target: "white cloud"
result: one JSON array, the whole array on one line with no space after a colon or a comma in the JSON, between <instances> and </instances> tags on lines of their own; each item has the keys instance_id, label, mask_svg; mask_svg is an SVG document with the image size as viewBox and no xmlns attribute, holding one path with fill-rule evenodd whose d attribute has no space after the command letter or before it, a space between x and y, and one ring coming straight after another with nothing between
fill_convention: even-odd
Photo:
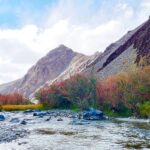
<instances>
[{"instance_id":1,"label":"white cloud","mask_svg":"<svg viewBox=\"0 0 150 150\"><path fill-rule=\"evenodd\" d=\"M75 12L75 9L71 3L65 4L63 0L58 6L50 11L42 27L37 26L36 24L32 24L26 25L21 28L15 29L0 29L0 82L5 82L13 80L19 78L24 75L29 68L29 66L33 65L37 60L43 56L50 50L54 48L63 43L78 52L84 53L88 55L92 54L97 51L103 51L110 43L114 42L120 38L126 31L131 29L135 27L140 23L147 19L148 14L150 9L150 0L144 0L139 4L138 12L131 7L128 3L122 2L113 6L112 11L112 17L104 21L101 20L99 24L99 16L110 16L110 14L102 14L103 10L96 12L91 16L91 20L96 19L98 20L97 23L90 22L90 18L86 19L86 23L80 22L83 18L79 16L83 12ZM88 0L88 2L85 10L86 12L90 4ZM79 18L77 22L72 18ZM8 76L11 74L11 77Z\"/></svg>"}]
</instances>

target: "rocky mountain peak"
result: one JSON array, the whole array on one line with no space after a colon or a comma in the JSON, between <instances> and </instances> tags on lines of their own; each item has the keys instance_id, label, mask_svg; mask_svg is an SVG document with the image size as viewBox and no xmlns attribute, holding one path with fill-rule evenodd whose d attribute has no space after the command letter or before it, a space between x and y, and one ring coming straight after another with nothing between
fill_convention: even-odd
<instances>
[{"instance_id":1,"label":"rocky mountain peak","mask_svg":"<svg viewBox=\"0 0 150 150\"><path fill-rule=\"evenodd\" d=\"M65 53L63 54L70 53L74 53L76 52L72 52L74 51L70 48L62 44L57 47L49 51L48 55L47 53L48 57L50 55L57 55L58 54L59 55Z\"/></svg>"},{"instance_id":2,"label":"rocky mountain peak","mask_svg":"<svg viewBox=\"0 0 150 150\"><path fill-rule=\"evenodd\" d=\"M63 49L67 49L68 47L66 45L62 44L61 43L58 47L58 48Z\"/></svg>"},{"instance_id":3,"label":"rocky mountain peak","mask_svg":"<svg viewBox=\"0 0 150 150\"><path fill-rule=\"evenodd\" d=\"M54 79L64 71L68 66L73 59L78 53L75 52L71 49L66 46L61 44L57 47L49 51L49 53L38 61L34 66L32 66L24 77L10 84L9 83L3 86L2 90L0 90L1 93L17 92L21 92L23 94L28 97L29 96L33 93L34 93L36 89L37 89L43 85L47 82Z\"/></svg>"}]
</instances>

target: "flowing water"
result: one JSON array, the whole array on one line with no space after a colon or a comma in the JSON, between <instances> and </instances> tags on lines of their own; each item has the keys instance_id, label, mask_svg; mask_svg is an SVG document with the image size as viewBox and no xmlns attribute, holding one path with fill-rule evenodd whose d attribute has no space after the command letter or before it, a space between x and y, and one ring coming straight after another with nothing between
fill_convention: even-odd
<instances>
[{"instance_id":1,"label":"flowing water","mask_svg":"<svg viewBox=\"0 0 150 150\"><path fill-rule=\"evenodd\" d=\"M25 114L21 113L5 113L8 117L6 121L2 123L0 121L0 126L6 126L10 124L9 119L12 117L10 116L27 119L27 125L16 125L16 127L21 129L28 130L30 133L25 136L26 137L19 138L10 142L0 142L0 150L112 150L141 149L146 150L150 149L150 125L148 120L126 119L121 118L104 121L86 121L74 123L74 118L66 117L60 117L64 120L60 121L57 121L59 117L56 116L51 118L49 121L45 121L46 117L41 118L33 117L33 114Z\"/></svg>"}]
</instances>

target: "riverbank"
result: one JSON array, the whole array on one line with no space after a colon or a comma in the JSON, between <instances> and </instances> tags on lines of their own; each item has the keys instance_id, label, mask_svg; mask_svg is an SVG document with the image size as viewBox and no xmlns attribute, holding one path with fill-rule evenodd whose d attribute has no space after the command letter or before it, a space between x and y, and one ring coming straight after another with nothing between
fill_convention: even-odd
<instances>
[{"instance_id":1,"label":"riverbank","mask_svg":"<svg viewBox=\"0 0 150 150\"><path fill-rule=\"evenodd\" d=\"M20 111L31 110L35 111L33 110L56 110L53 108L49 108L42 105L44 104L29 104L25 105L0 105L0 111ZM103 110L104 114L111 118L113 117L114 118L122 117L125 118L132 117L130 118L143 119L149 119L146 117L147 118L142 117L138 117L133 115L134 114L128 111L120 112L116 112L106 109ZM79 108L75 107L76 108L72 107L71 109L67 109L65 110L70 110L74 112L81 112L81 110ZM57 110L61 110L63 109L59 109Z\"/></svg>"}]
</instances>

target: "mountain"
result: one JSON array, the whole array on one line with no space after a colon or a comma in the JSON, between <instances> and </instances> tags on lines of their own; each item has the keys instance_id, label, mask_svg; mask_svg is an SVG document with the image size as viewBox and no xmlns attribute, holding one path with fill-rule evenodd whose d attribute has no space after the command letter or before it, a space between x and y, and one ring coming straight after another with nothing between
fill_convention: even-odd
<instances>
[{"instance_id":1,"label":"mountain","mask_svg":"<svg viewBox=\"0 0 150 150\"><path fill-rule=\"evenodd\" d=\"M77 73L83 73L86 69L87 65L91 63L92 61L92 60L96 59L99 55L100 53L98 52L93 55L91 56L86 56L82 54L78 54L76 57L75 56L69 65L64 72L63 71L60 75L50 82L48 83L51 84L52 82L64 80Z\"/></svg>"},{"instance_id":2,"label":"mountain","mask_svg":"<svg viewBox=\"0 0 150 150\"><path fill-rule=\"evenodd\" d=\"M73 50L63 45L60 45L60 46L52 50L44 57L39 60L34 66L30 68L26 75L22 78L10 83L6 84L0 86L0 93L1 93L20 92L26 96L31 96L36 90L47 82L54 79L64 71L69 65L74 58L81 54L74 52L73 51ZM84 58L84 55L83 56Z\"/></svg>"},{"instance_id":3,"label":"mountain","mask_svg":"<svg viewBox=\"0 0 150 150\"><path fill-rule=\"evenodd\" d=\"M106 78L107 76L115 74L121 71L125 71L129 69L132 65L139 62L141 58L145 56L150 60L150 18L147 21L135 29L130 31L119 40L107 47L103 53L96 53L91 56L87 56L83 54L74 52L73 50L69 48L64 45L60 45L60 46L52 50L44 57L37 62L34 66L30 68L26 75L22 78L12 82L0 86L0 93L20 92L28 97L32 97L36 90L48 83L49 84L55 81L63 80L70 77L71 75L82 72L83 73L88 74L92 73L101 78Z\"/></svg>"},{"instance_id":4,"label":"mountain","mask_svg":"<svg viewBox=\"0 0 150 150\"><path fill-rule=\"evenodd\" d=\"M107 47L105 51L94 60L86 67L85 72L89 72L92 70L98 76L102 78L106 78L107 76L115 74L121 71L125 71L129 69L129 67L136 63L139 63L140 59L145 56L150 60L150 17L147 21L135 29L129 32L119 40Z\"/></svg>"}]
</instances>

